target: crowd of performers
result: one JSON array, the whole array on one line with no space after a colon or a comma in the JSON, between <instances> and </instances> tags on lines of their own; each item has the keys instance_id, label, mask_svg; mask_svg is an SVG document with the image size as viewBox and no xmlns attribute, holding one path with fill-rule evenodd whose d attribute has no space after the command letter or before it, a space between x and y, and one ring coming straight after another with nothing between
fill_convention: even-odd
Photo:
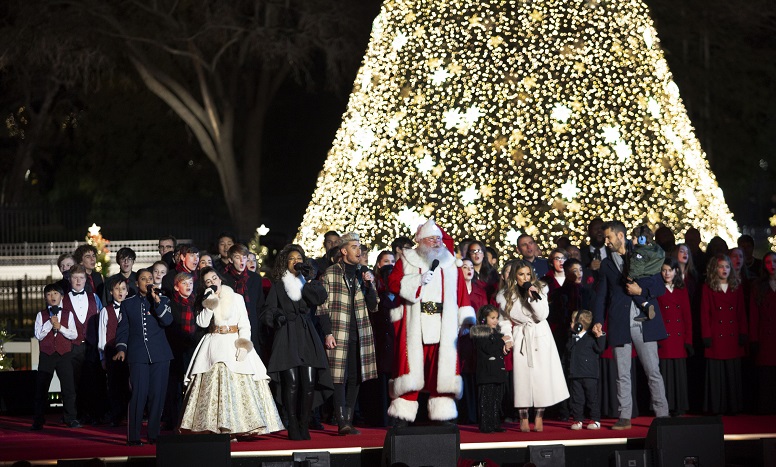
<instances>
[{"instance_id":1,"label":"crowd of performers","mask_svg":"<svg viewBox=\"0 0 776 467\"><path fill-rule=\"evenodd\" d=\"M45 286L46 307L36 316L35 335L41 346L32 430L44 429L50 383L55 370L61 382L64 426L76 428L89 424L127 425L127 444L140 445L142 420L147 419L147 443L154 443L162 429L186 433L227 433L237 440L286 429L290 440L310 439L310 429L322 429L321 420L333 420L340 435L360 434L355 425L405 426L419 417L440 423L478 424L481 432L504 432L503 423L517 423L520 431L542 431L545 416L568 421L570 429L601 429L601 417L615 419L611 429L628 430L639 411L638 397L648 395L650 411L658 418L693 413L726 414L776 412L776 403L767 391L776 385L776 253L768 252L762 260L755 258L753 238L743 235L732 249L719 237L711 238L704 253L699 232L691 227L677 246L673 232L663 225L653 233L646 225L629 230L622 222L590 221L586 243L576 246L563 236L545 259L531 235L519 236L515 259L502 260L494 249L475 239L454 240L431 220L419 227L413 239L400 237L370 265L357 233L325 233L325 257L310 259L299 245L286 244L263 279L256 271L256 257L230 233L217 238L218 253L208 253L165 236L159 240L160 259L149 268L134 271L135 251L122 247L115 256L121 272L105 280L95 271L97 250L87 244L58 259L62 280Z\"/></svg>"}]
</instances>

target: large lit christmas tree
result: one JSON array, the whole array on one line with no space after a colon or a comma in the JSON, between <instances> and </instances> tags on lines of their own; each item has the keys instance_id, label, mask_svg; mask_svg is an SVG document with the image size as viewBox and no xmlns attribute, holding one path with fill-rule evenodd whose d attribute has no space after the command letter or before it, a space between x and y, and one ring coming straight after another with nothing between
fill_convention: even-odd
<instances>
[{"instance_id":1,"label":"large lit christmas tree","mask_svg":"<svg viewBox=\"0 0 776 467\"><path fill-rule=\"evenodd\" d=\"M398 235L411 235L424 217L432 216L457 239L472 235L504 250L522 232L531 233L545 247L560 233L580 242L590 218L621 219L628 225L662 222L680 233L693 224L706 240L717 234L730 242L739 232L694 132L662 51L646 5L638 0L471 1L419 0L387 0L374 23L371 39L342 123L322 171L296 240L311 251L321 249L323 233L330 229L359 231L366 244L382 248Z\"/></svg>"}]
</instances>

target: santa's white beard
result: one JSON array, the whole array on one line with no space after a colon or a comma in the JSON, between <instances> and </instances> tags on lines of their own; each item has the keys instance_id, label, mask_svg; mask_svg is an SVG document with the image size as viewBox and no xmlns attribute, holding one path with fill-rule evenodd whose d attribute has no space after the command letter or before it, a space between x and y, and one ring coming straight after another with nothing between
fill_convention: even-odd
<instances>
[{"instance_id":1,"label":"santa's white beard","mask_svg":"<svg viewBox=\"0 0 776 467\"><path fill-rule=\"evenodd\" d=\"M430 247L425 245L421 243L416 248L418 255L426 261L426 264L430 266L434 260L439 260L440 262L444 259L451 255L451 254L444 245L437 247Z\"/></svg>"}]
</instances>

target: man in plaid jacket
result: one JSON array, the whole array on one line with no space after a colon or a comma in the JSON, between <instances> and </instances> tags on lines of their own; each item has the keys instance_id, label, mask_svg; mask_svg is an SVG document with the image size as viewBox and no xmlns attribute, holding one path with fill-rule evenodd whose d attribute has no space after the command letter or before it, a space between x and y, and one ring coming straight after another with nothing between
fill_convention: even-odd
<instances>
[{"instance_id":1,"label":"man in plaid jacket","mask_svg":"<svg viewBox=\"0 0 776 467\"><path fill-rule=\"evenodd\" d=\"M457 341L460 326L466 322L476 324L475 310L471 307L463 276L452 253L453 241L431 219L419 228L415 238L418 245L414 250L405 249L402 257L396 264L388 280L389 292L402 296L403 304L391 311L391 319L394 324L396 340L395 347L394 378L389 384L392 400L388 414L398 419L399 427L415 420L418 407L418 395L420 391L429 392L428 411L431 420L446 421L457 418L457 411L454 398L462 398L463 386L458 366Z\"/></svg>"},{"instance_id":2,"label":"man in plaid jacket","mask_svg":"<svg viewBox=\"0 0 776 467\"><path fill-rule=\"evenodd\" d=\"M357 399L360 382L377 378L376 358L373 335L369 315L377 309L377 295L373 284L374 278L372 272L361 268L361 247L358 233L348 233L341 237L340 260L328 268L321 278L322 283L327 292L327 299L316 311L321 329L325 337L325 344L334 385L334 400L340 435L361 433L352 425L353 409Z\"/></svg>"}]
</instances>

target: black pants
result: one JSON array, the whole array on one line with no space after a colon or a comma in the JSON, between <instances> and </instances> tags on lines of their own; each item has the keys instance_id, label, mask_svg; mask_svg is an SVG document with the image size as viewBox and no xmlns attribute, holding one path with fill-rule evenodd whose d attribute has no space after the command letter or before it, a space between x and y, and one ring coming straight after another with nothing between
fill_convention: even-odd
<instances>
[{"instance_id":1,"label":"black pants","mask_svg":"<svg viewBox=\"0 0 776 467\"><path fill-rule=\"evenodd\" d=\"M45 413L48 406L48 399L49 389L55 370L60 381L65 423L76 420L76 393L73 375L72 352L68 352L63 355L56 353L49 355L41 352L36 379L36 389L34 403L34 423L42 425L45 421Z\"/></svg>"},{"instance_id":2,"label":"black pants","mask_svg":"<svg viewBox=\"0 0 776 467\"><path fill-rule=\"evenodd\" d=\"M479 430L485 433L489 433L500 427L501 423L501 408L505 385L501 383L496 384L483 384L477 385L477 400L480 414L479 421Z\"/></svg>"},{"instance_id":3,"label":"black pants","mask_svg":"<svg viewBox=\"0 0 776 467\"><path fill-rule=\"evenodd\" d=\"M139 441L144 410L148 404L148 439L154 439L158 438L169 373L169 360L155 363L129 363L130 377L132 388L132 395L130 401L128 415L128 441Z\"/></svg>"},{"instance_id":4,"label":"black pants","mask_svg":"<svg viewBox=\"0 0 776 467\"><path fill-rule=\"evenodd\" d=\"M336 407L347 407L354 408L357 400L360 383L360 346L358 340L348 340L347 354L344 377L345 383L334 383L334 402Z\"/></svg>"},{"instance_id":5,"label":"black pants","mask_svg":"<svg viewBox=\"0 0 776 467\"><path fill-rule=\"evenodd\" d=\"M569 379L571 396L571 408L574 421L584 421L584 410L586 405L590 414L590 418L594 421L600 421L601 417L600 401L599 396L599 379L595 378L575 378Z\"/></svg>"},{"instance_id":6,"label":"black pants","mask_svg":"<svg viewBox=\"0 0 776 467\"><path fill-rule=\"evenodd\" d=\"M107 380L108 401L110 421L117 424L123 420L126 414L128 403L130 399L129 376L129 369L126 361L112 360L113 353L108 353L105 357Z\"/></svg>"}]
</instances>

